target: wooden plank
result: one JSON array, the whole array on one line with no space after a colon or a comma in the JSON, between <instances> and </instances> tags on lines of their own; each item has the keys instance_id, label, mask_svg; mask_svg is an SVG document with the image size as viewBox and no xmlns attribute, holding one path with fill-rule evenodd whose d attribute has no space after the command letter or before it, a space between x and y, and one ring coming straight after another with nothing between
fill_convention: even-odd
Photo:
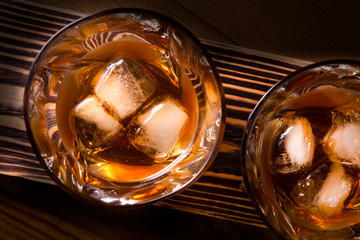
<instances>
[{"instance_id":1,"label":"wooden plank","mask_svg":"<svg viewBox=\"0 0 360 240\"><path fill-rule=\"evenodd\" d=\"M240 174L240 148L242 141L242 135L247 118L257 102L268 89L286 75L308 63L306 62L240 48L202 39L203 44L209 51L210 55L219 71L225 92L227 111L227 122L224 139L217 157L206 173L189 189L178 195L157 204L181 210L240 222L259 227L265 227L252 205L246 192L241 190L242 178ZM4 1L0 5L4 7L6 13L12 17L1 31L12 30L5 33L0 37L0 55L5 61L0 64L0 130L0 173L48 183L52 182L37 162L35 156L30 147L24 124L23 107L23 95L25 82L35 53L37 53L50 36L47 31L50 26L52 30L58 30L65 24L84 15L80 13L63 11L61 9L51 10L51 8L38 5L34 7L23 1L8 2ZM19 22L28 19L31 24L24 26L17 25ZM44 24L42 28L36 28L36 24ZM34 232L32 236L42 238ZM31 231L24 226L24 231Z\"/></svg>"},{"instance_id":2,"label":"wooden plank","mask_svg":"<svg viewBox=\"0 0 360 240\"><path fill-rule=\"evenodd\" d=\"M174 210L177 205L162 207L151 205L144 206L137 208L120 209L116 210L98 207L80 203L60 189L50 185L7 176L0 174L0 222L0 239L90 239L130 240L135 239L157 240L168 239L194 240L243 239L277 239L267 228L233 222L211 217Z\"/></svg>"}]
</instances>

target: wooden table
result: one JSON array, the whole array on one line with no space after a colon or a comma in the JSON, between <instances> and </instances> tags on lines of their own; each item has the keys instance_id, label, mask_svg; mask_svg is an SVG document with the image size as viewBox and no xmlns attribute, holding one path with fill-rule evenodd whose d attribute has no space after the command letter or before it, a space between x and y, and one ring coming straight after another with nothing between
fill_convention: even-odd
<instances>
[{"instance_id":1,"label":"wooden table","mask_svg":"<svg viewBox=\"0 0 360 240\"><path fill-rule=\"evenodd\" d=\"M313 17L307 20L291 21L295 29L290 29L289 24L278 25L284 15L288 19L296 6L265 9L267 3L259 1L252 3L236 3L232 1L201 1L197 2L185 1L72 1L68 0L47 2L38 0L30 2L18 1L1 1L0 6L1 31L0 40L0 174L0 225L0 236L13 237L21 239L231 239L250 239L275 238L265 226L252 205L246 192L241 189L242 179L240 172L240 148L243 130L248 116L259 99L272 85L294 70L311 62L333 58L359 58L360 48L352 36L355 31L347 28L339 29L338 22L340 16L344 17L343 22L351 21L351 26L357 26L359 20L350 18L354 13L349 6L342 12L329 22L311 22L315 15L314 9L304 15ZM153 205L140 208L115 211L86 205L71 198L54 185L38 164L27 138L22 111L23 89L31 63L41 47L51 36L63 26L89 13L115 7L138 7L157 11L173 18L182 23L201 39L216 64L225 90L227 107L227 124L224 140L217 158L207 172L191 188L176 196ZM313 34L317 27L307 31L302 24L311 23L317 25L334 23L331 27L344 34L341 38L335 34L329 44L317 40L326 37L320 33ZM335 6L322 2L310 6L315 7L327 6L322 16L336 12ZM278 26L290 34L277 34ZM331 29L325 29L322 33L336 33ZM307 61L283 56L301 57ZM288 9L291 13L284 11L280 14L280 9ZM301 5L302 9L306 9L311 5ZM261 18L254 19L255 11ZM33 2L40 2L48 5L39 5ZM276 17L269 22L269 17Z\"/></svg>"}]
</instances>

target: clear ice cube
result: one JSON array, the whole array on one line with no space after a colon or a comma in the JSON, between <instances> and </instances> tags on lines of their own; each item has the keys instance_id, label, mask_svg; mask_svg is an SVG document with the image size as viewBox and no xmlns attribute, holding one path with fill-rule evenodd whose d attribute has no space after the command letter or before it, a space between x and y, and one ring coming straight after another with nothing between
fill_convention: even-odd
<instances>
[{"instance_id":1,"label":"clear ice cube","mask_svg":"<svg viewBox=\"0 0 360 240\"><path fill-rule=\"evenodd\" d=\"M312 132L311 126L308 120L304 118L296 118L287 122L282 120L280 130L278 142L280 151L273 164L274 171L285 174L295 172L301 169L305 166L309 166L311 163L313 158L315 145L315 138Z\"/></svg>"},{"instance_id":2,"label":"clear ice cube","mask_svg":"<svg viewBox=\"0 0 360 240\"><path fill-rule=\"evenodd\" d=\"M341 164L328 162L323 164L311 172L306 175L296 183L291 194L292 197L296 203L306 209L310 212L320 217L330 217L341 212L344 207L344 202L351 192L352 187L352 183L350 179L346 174Z\"/></svg>"},{"instance_id":3,"label":"clear ice cube","mask_svg":"<svg viewBox=\"0 0 360 240\"><path fill-rule=\"evenodd\" d=\"M320 190L315 197L312 203L316 209L316 213L317 212L328 217L340 213L344 207L344 202L349 195L352 188L352 184L351 180L347 177L343 168L340 164L333 164L327 177L322 185Z\"/></svg>"},{"instance_id":4,"label":"clear ice cube","mask_svg":"<svg viewBox=\"0 0 360 240\"><path fill-rule=\"evenodd\" d=\"M135 113L135 112L154 92L157 89L158 83L150 73L141 65L128 58L120 58L115 60L100 74L96 77L93 83L95 95L110 108L119 119L123 119Z\"/></svg>"},{"instance_id":5,"label":"clear ice cube","mask_svg":"<svg viewBox=\"0 0 360 240\"><path fill-rule=\"evenodd\" d=\"M144 153L160 162L164 161L171 153L177 142L183 128L187 122L188 116L186 112L180 104L170 98L158 98L153 101L150 107L136 115L132 121L131 126L131 131L129 131L129 138L132 144Z\"/></svg>"},{"instance_id":6,"label":"clear ice cube","mask_svg":"<svg viewBox=\"0 0 360 240\"><path fill-rule=\"evenodd\" d=\"M360 123L346 123L342 125L337 124L332 128L326 136L324 140L325 148L332 157L333 161L337 161L339 159L344 163L356 165L360 167Z\"/></svg>"},{"instance_id":7,"label":"clear ice cube","mask_svg":"<svg viewBox=\"0 0 360 240\"><path fill-rule=\"evenodd\" d=\"M75 106L72 110L72 115L74 116L76 133L81 140L84 145L89 148L98 147L103 144L108 140L116 135L121 135L122 124L118 122L118 120L108 113L97 97L93 95L90 95Z\"/></svg>"}]
</instances>

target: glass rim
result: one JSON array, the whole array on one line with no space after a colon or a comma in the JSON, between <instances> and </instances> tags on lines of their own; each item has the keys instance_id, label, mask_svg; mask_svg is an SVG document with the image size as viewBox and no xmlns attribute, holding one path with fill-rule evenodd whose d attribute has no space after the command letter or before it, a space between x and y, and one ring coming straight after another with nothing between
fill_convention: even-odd
<instances>
[{"instance_id":1,"label":"glass rim","mask_svg":"<svg viewBox=\"0 0 360 240\"><path fill-rule=\"evenodd\" d=\"M31 65L29 73L25 83L23 104L24 112L24 118L27 135L30 143L38 161L49 177L63 190L80 201L94 205L109 208L126 208L145 205L160 201L180 193L185 190L198 180L209 167L215 159L217 155L224 136L226 123L226 107L224 90L222 84L218 71L208 52L205 47L195 35L183 25L177 21L163 14L149 10L137 8L114 8L90 14L80 18L63 27L59 30L51 37L47 41L41 48L35 58ZM33 83L35 71L41 58L57 39L70 28L84 22L111 14L145 14L147 15L171 24L186 34L196 45L200 49L201 53L207 61L219 93L219 98L221 113L221 123L219 129L219 133L217 141L206 162L191 180L187 182L175 191L141 203L122 205L113 205L88 197L83 196L79 193L72 190L65 184L60 181L47 166L41 155L41 151L37 145L31 129L28 109L30 90Z\"/></svg>"}]
</instances>

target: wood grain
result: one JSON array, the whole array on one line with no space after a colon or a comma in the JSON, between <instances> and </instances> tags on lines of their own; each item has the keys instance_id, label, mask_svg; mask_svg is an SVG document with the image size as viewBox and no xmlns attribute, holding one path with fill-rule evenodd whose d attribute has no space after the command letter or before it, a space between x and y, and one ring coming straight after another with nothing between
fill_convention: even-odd
<instances>
[{"instance_id":1,"label":"wood grain","mask_svg":"<svg viewBox=\"0 0 360 240\"><path fill-rule=\"evenodd\" d=\"M204 216L152 205L148 205L136 208L124 209L108 209L85 204L79 202L56 186L4 175L0 175L0 239L56 239L77 240L81 239L128 240L163 240L204 240L235 240L244 239L248 240L267 239L277 239L268 229Z\"/></svg>"},{"instance_id":2,"label":"wood grain","mask_svg":"<svg viewBox=\"0 0 360 240\"><path fill-rule=\"evenodd\" d=\"M218 70L225 90L227 113L225 136L218 155L211 167L191 188L169 199L156 204L171 208L239 222L258 227L265 228L264 224L252 205L246 192L241 189L242 179L240 172L240 149L243 131L248 117L257 102L268 89L285 76L309 62L263 53L203 39L201 40L209 52ZM0 6L1 20L0 51L1 62L0 67L0 173L24 178L51 184L53 183L40 166L29 143L24 123L23 108L23 95L25 82L35 56L53 33L85 14L46 6L34 5L21 1L1 1ZM40 237L34 233L36 237Z\"/></svg>"}]
</instances>

